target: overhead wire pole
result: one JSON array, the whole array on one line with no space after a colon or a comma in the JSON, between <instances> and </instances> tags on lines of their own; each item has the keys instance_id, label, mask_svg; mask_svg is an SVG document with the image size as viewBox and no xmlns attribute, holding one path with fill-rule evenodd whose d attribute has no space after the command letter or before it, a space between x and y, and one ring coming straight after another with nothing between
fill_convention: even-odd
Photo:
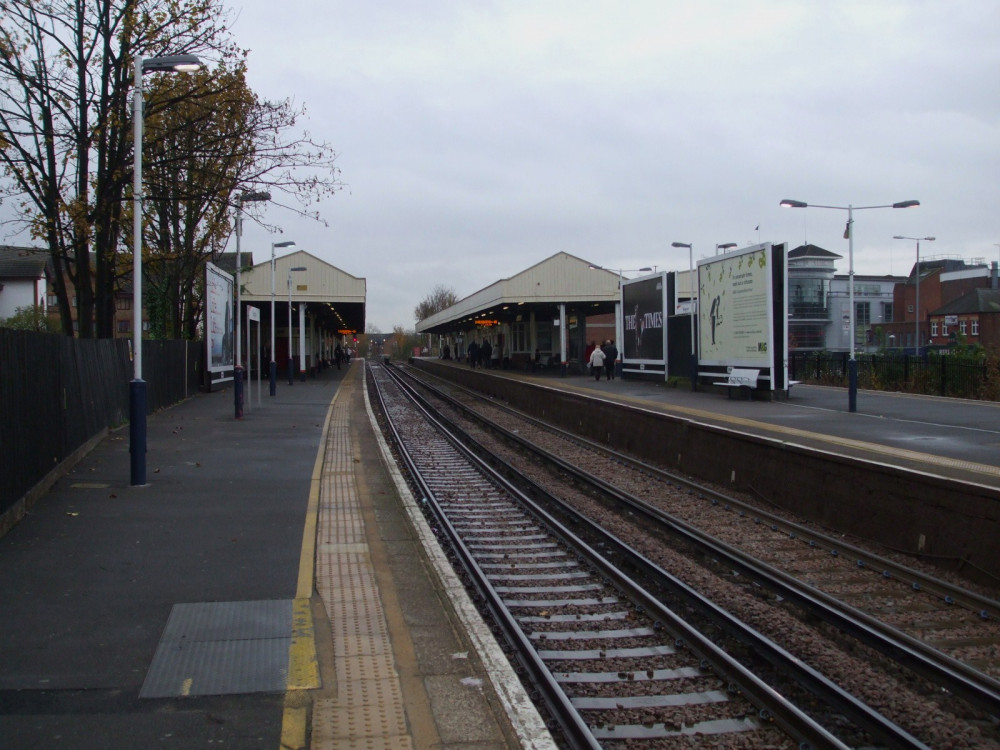
<instances>
[{"instance_id":1,"label":"overhead wire pole","mask_svg":"<svg viewBox=\"0 0 1000 750\"><path fill-rule=\"evenodd\" d=\"M916 242L915 290L915 354L919 355L920 347L920 331L919 290L921 277L920 270L920 241L934 241L937 239L931 236L920 238L908 237L896 235L892 239L908 240L912 240Z\"/></svg>"}]
</instances>

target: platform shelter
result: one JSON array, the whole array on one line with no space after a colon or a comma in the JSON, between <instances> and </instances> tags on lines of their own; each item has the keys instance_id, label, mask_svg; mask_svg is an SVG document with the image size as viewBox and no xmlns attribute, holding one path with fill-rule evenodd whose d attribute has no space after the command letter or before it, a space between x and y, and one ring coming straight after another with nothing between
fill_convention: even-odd
<instances>
[{"instance_id":1,"label":"platform shelter","mask_svg":"<svg viewBox=\"0 0 1000 750\"><path fill-rule=\"evenodd\" d=\"M495 350L499 346L498 365L513 368L560 367L564 372L582 369L590 342L616 338L616 320L620 319L620 273L602 268L565 252L559 252L509 278L501 279L459 301L455 304L417 323L416 332L436 335L434 347L440 354L459 359L465 358L470 344L488 341Z\"/></svg>"},{"instance_id":2,"label":"platform shelter","mask_svg":"<svg viewBox=\"0 0 1000 750\"><path fill-rule=\"evenodd\" d=\"M274 359L282 368L291 354L296 361L298 373L303 375L315 367L318 358L329 358L337 344L354 346L354 338L365 330L366 299L366 278L353 276L305 251L298 251L257 264L242 273L242 322L244 333L248 330L247 307L259 309L262 361L269 364L273 305ZM247 361L253 369L256 365L256 352L254 343L248 351Z\"/></svg>"}]
</instances>

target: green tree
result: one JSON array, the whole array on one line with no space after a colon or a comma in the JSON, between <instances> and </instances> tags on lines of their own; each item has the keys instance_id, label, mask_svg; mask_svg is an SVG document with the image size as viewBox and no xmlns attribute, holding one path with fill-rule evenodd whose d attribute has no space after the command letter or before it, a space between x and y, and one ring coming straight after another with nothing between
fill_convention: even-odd
<instances>
[{"instance_id":1,"label":"green tree","mask_svg":"<svg viewBox=\"0 0 1000 750\"><path fill-rule=\"evenodd\" d=\"M289 139L288 132L301 113L287 103L257 102L242 80L246 53L233 44L226 26L230 12L217 0L0 0L0 161L6 180L0 183L0 194L13 197L24 226L49 248L54 271L53 286L64 331L72 336L71 296L75 296L80 337L114 336L115 289L130 263L127 251L133 155L132 101L135 57L193 53L220 61L220 77L204 74L192 79L175 75L146 75L144 121L158 129L154 138L144 138L145 173L165 179L183 176L186 194L176 198L174 213L159 209L163 183L144 191L154 212L144 225L156 250L209 254L222 245L224 216L240 190L268 188L290 194L303 205L338 186L331 149L304 136ZM159 306L173 309L170 295L160 295ZM179 318L190 322L191 301ZM209 223L203 231L195 229L201 219Z\"/></svg>"},{"instance_id":2,"label":"green tree","mask_svg":"<svg viewBox=\"0 0 1000 750\"><path fill-rule=\"evenodd\" d=\"M2 190L16 197L21 216L35 239L45 241L53 261L53 284L64 331L71 335L70 292L63 278L68 277L75 288L80 336L113 336L115 263L120 241L123 200L131 175L132 134L130 108L134 57L226 50L222 6L214 0L53 0L0 0L0 135L6 147L0 151L0 161L8 179Z\"/></svg>"},{"instance_id":3,"label":"green tree","mask_svg":"<svg viewBox=\"0 0 1000 750\"><path fill-rule=\"evenodd\" d=\"M205 263L223 250L233 227L230 208L239 197L238 186L262 186L305 205L341 188L333 150L293 131L301 111L294 110L288 101L272 102L260 100L246 85L244 60L222 61L210 74L160 77L149 90L150 98L174 100L176 105L162 110L149 119L144 146L149 199L145 203L143 278L156 309L149 309L151 328L170 337L193 338L203 311L202 298ZM131 240L126 238L128 250L121 259L131 265Z\"/></svg>"},{"instance_id":4,"label":"green tree","mask_svg":"<svg viewBox=\"0 0 1000 750\"><path fill-rule=\"evenodd\" d=\"M38 305L16 307L14 315L6 319L0 319L0 327L19 330L54 333L59 331L57 322Z\"/></svg>"}]
</instances>

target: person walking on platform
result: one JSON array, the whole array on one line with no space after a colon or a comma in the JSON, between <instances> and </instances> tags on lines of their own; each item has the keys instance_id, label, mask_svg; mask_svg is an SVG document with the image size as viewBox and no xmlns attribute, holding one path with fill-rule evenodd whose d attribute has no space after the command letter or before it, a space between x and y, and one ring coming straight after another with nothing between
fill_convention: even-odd
<instances>
[{"instance_id":1,"label":"person walking on platform","mask_svg":"<svg viewBox=\"0 0 1000 750\"><path fill-rule=\"evenodd\" d=\"M488 338L487 340L486 338L480 348L480 355L484 369L490 368L491 364L493 348Z\"/></svg>"},{"instance_id":2,"label":"person walking on platform","mask_svg":"<svg viewBox=\"0 0 1000 750\"><path fill-rule=\"evenodd\" d=\"M469 344L468 351L469 363L474 370L476 367L479 356L479 346L476 341L473 341Z\"/></svg>"},{"instance_id":3,"label":"person walking on platform","mask_svg":"<svg viewBox=\"0 0 1000 750\"><path fill-rule=\"evenodd\" d=\"M618 355L618 351L613 340L608 340L602 349L605 357L604 366L607 380L613 380L615 376L615 365Z\"/></svg>"},{"instance_id":4,"label":"person walking on platform","mask_svg":"<svg viewBox=\"0 0 1000 750\"><path fill-rule=\"evenodd\" d=\"M337 369L340 370L343 357L343 351L339 343L335 346L334 354L334 358Z\"/></svg>"},{"instance_id":5,"label":"person walking on platform","mask_svg":"<svg viewBox=\"0 0 1000 750\"><path fill-rule=\"evenodd\" d=\"M602 372L605 364L605 355L603 351L600 347L595 347L591 355L589 363L591 368L591 371L594 375L596 381L600 381Z\"/></svg>"}]
</instances>

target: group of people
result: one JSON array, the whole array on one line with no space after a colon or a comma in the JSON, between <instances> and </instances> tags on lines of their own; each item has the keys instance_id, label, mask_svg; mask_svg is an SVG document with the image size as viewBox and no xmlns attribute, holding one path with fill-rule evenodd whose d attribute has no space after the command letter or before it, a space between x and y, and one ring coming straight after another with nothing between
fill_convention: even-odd
<instances>
[{"instance_id":1,"label":"group of people","mask_svg":"<svg viewBox=\"0 0 1000 750\"><path fill-rule=\"evenodd\" d=\"M341 348L339 342L334 349L334 361L338 370L341 369L341 364L349 364L350 359L353 355L353 351L350 346Z\"/></svg>"},{"instance_id":2,"label":"group of people","mask_svg":"<svg viewBox=\"0 0 1000 750\"><path fill-rule=\"evenodd\" d=\"M608 381L615 379L615 364L618 357L618 351L613 340L606 340L599 347L595 342L591 342L591 349L588 360L591 372L594 376L596 381L600 380L603 373Z\"/></svg>"},{"instance_id":3,"label":"group of people","mask_svg":"<svg viewBox=\"0 0 1000 750\"><path fill-rule=\"evenodd\" d=\"M500 365L500 346L494 347L487 338L480 344L475 341L470 343L467 350L469 363L473 369L480 367L488 369L499 369Z\"/></svg>"}]
</instances>

